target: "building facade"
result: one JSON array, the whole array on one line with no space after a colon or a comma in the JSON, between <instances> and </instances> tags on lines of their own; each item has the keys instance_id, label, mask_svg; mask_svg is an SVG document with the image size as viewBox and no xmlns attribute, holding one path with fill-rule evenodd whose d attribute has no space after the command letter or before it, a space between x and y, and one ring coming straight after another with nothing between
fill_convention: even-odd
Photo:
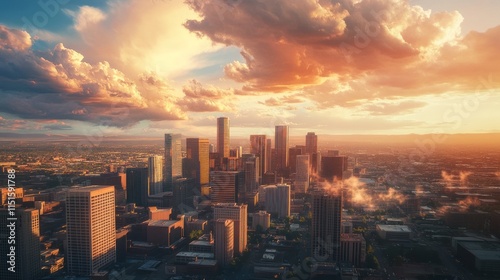
<instances>
[{"instance_id":1,"label":"building facade","mask_svg":"<svg viewBox=\"0 0 500 280\"><path fill-rule=\"evenodd\" d=\"M67 194L66 203L67 243L67 248L66 257L68 274L78 276L89 276L98 271L114 263L116 259L116 234L115 225L114 186L105 186L91 185L93 186L79 187L70 189Z\"/></svg>"},{"instance_id":2,"label":"building facade","mask_svg":"<svg viewBox=\"0 0 500 280\"><path fill-rule=\"evenodd\" d=\"M219 203L214 206L214 220L223 219L229 219L234 221L234 237L234 247L235 253L241 254L246 249L247 245L247 204L225 203Z\"/></svg>"},{"instance_id":3,"label":"building facade","mask_svg":"<svg viewBox=\"0 0 500 280\"><path fill-rule=\"evenodd\" d=\"M166 187L166 190L172 190L172 185L175 178L182 177L182 142L180 134L165 134L164 145L165 149L163 170L164 179Z\"/></svg>"},{"instance_id":4,"label":"building facade","mask_svg":"<svg viewBox=\"0 0 500 280\"><path fill-rule=\"evenodd\" d=\"M217 154L218 152L221 158L228 157L231 155L229 154L230 148L230 136L229 119L226 117L221 117L217 119Z\"/></svg>"}]
</instances>

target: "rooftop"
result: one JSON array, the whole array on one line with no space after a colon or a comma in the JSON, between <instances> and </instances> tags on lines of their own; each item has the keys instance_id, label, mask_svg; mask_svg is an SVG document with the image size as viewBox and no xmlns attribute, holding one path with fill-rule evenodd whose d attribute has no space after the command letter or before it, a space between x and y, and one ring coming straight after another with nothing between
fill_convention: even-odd
<instances>
[{"instance_id":1,"label":"rooftop","mask_svg":"<svg viewBox=\"0 0 500 280\"><path fill-rule=\"evenodd\" d=\"M410 233L411 231L411 230L408 226L402 225L386 225L378 224L377 227L377 229L388 232L406 232Z\"/></svg>"}]
</instances>

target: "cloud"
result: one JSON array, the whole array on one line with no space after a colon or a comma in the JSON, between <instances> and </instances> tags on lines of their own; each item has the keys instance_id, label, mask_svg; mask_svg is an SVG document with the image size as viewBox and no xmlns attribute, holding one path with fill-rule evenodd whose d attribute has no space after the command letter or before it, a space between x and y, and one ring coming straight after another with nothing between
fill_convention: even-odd
<instances>
[{"instance_id":1,"label":"cloud","mask_svg":"<svg viewBox=\"0 0 500 280\"><path fill-rule=\"evenodd\" d=\"M20 32L0 26L3 33L0 51L0 83L0 93L3 97L0 106L0 111L31 119L69 119L86 121L104 125L117 126L127 126L143 120L176 120L186 118L185 114L176 106L177 97L169 90L156 84L152 85L144 82L144 76L139 77L138 81L128 77L122 72L112 67L108 62L104 61L91 64L84 61L84 56L73 49L67 48L61 43L57 44L52 51L44 52L36 52L31 49L30 38L25 32Z\"/></svg>"},{"instance_id":2,"label":"cloud","mask_svg":"<svg viewBox=\"0 0 500 280\"><path fill-rule=\"evenodd\" d=\"M362 107L362 110L369 112L372 115L396 115L410 112L418 108L425 106L427 103L419 101L407 100L408 101L392 102L378 102L366 105Z\"/></svg>"},{"instance_id":3,"label":"cloud","mask_svg":"<svg viewBox=\"0 0 500 280\"><path fill-rule=\"evenodd\" d=\"M274 107L281 106L289 109L292 108L296 108L290 105L291 104L296 104L304 102L304 100L297 95L286 95L288 96L283 96L279 98L272 97L267 99L264 102L260 101L259 103L267 106Z\"/></svg>"},{"instance_id":4,"label":"cloud","mask_svg":"<svg viewBox=\"0 0 500 280\"><path fill-rule=\"evenodd\" d=\"M199 55L217 51L221 46L215 46L210 40L197 37L192 34L181 25L188 18L196 17L196 13L181 1L143 1L139 0L119 1L112 0L102 11L96 8L84 6L74 11L69 11L73 16L75 28L78 32L80 39L66 42L68 46L78 49L90 59L94 61L108 61L117 68L129 75L138 75L147 71L155 71L168 80L184 75L190 71L217 64L217 63Z\"/></svg>"},{"instance_id":5,"label":"cloud","mask_svg":"<svg viewBox=\"0 0 500 280\"><path fill-rule=\"evenodd\" d=\"M81 6L77 12L66 9L64 9L65 13L73 17L75 23L74 26L75 30L82 31L106 19L106 16L104 12L97 8L89 6Z\"/></svg>"},{"instance_id":6,"label":"cloud","mask_svg":"<svg viewBox=\"0 0 500 280\"><path fill-rule=\"evenodd\" d=\"M185 97L177 103L187 111L200 112L230 111L234 110L234 105L232 102L233 97L235 94L233 89L221 89L211 85L204 86L199 82L193 79L188 84L183 87L183 90Z\"/></svg>"},{"instance_id":7,"label":"cloud","mask_svg":"<svg viewBox=\"0 0 500 280\"><path fill-rule=\"evenodd\" d=\"M298 89L320 109L330 108L334 106L354 107L371 100L400 99L398 104L382 104L366 108L375 115L382 115L409 111L424 105L411 102L402 98L453 92L469 92L482 85L481 80L500 76L500 70L496 59L500 43L500 26L483 32L472 32L461 38L462 15L456 11L444 12L430 12L405 0L325 1L271 1L261 0L232 2L223 0L189 0L188 4L201 18L188 20L185 24L186 28L198 35L209 38L214 42L240 48L243 61L235 61L226 65L224 69L227 77L244 85L243 90L278 92ZM486 89L500 89L500 82L493 80ZM265 101L270 107L279 104L278 99Z\"/></svg>"}]
</instances>

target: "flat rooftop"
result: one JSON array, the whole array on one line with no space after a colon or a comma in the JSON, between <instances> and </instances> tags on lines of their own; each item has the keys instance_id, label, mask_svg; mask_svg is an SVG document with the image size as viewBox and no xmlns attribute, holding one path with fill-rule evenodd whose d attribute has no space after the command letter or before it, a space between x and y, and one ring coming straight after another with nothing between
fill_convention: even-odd
<instances>
[{"instance_id":1,"label":"flat rooftop","mask_svg":"<svg viewBox=\"0 0 500 280\"><path fill-rule=\"evenodd\" d=\"M169 227L178 222L180 221L174 220L156 220L154 221L150 221L148 224L148 226L161 227Z\"/></svg>"},{"instance_id":2,"label":"flat rooftop","mask_svg":"<svg viewBox=\"0 0 500 280\"><path fill-rule=\"evenodd\" d=\"M487 260L500 261L500 242L459 242L459 244L480 260Z\"/></svg>"},{"instance_id":3,"label":"flat rooftop","mask_svg":"<svg viewBox=\"0 0 500 280\"><path fill-rule=\"evenodd\" d=\"M377 224L377 229L388 232L406 232L410 233L411 231L411 230L408 226L404 225L385 225L379 224L378 226Z\"/></svg>"},{"instance_id":4,"label":"flat rooftop","mask_svg":"<svg viewBox=\"0 0 500 280\"><path fill-rule=\"evenodd\" d=\"M192 252L190 252L182 251L184 252L180 252L175 256L186 257L194 257L206 259L214 259L214 257L215 257L213 253Z\"/></svg>"}]
</instances>

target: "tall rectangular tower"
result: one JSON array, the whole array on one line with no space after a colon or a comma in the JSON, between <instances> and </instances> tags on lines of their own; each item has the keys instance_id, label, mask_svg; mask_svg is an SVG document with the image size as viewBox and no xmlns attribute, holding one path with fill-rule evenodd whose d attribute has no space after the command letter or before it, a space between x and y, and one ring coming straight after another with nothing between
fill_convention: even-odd
<instances>
[{"instance_id":1,"label":"tall rectangular tower","mask_svg":"<svg viewBox=\"0 0 500 280\"><path fill-rule=\"evenodd\" d=\"M294 187L295 192L302 193L306 193L309 187L310 167L310 157L309 153L304 155L298 155L296 161L296 174L295 178Z\"/></svg>"},{"instance_id":2,"label":"tall rectangular tower","mask_svg":"<svg viewBox=\"0 0 500 280\"><path fill-rule=\"evenodd\" d=\"M236 171L213 171L210 173L210 177L211 197L212 203L233 203L238 202L239 195L244 189L244 172Z\"/></svg>"},{"instance_id":3,"label":"tall rectangular tower","mask_svg":"<svg viewBox=\"0 0 500 280\"><path fill-rule=\"evenodd\" d=\"M290 186L285 184L278 184L280 185L265 187L265 206L267 212L277 216L278 218L282 218L290 216L290 201L291 195L290 190Z\"/></svg>"},{"instance_id":4,"label":"tall rectangular tower","mask_svg":"<svg viewBox=\"0 0 500 280\"><path fill-rule=\"evenodd\" d=\"M234 256L234 221L229 219L217 219L215 222L215 234L214 238L215 252L215 257L218 263L224 266L230 263Z\"/></svg>"},{"instance_id":5,"label":"tall rectangular tower","mask_svg":"<svg viewBox=\"0 0 500 280\"><path fill-rule=\"evenodd\" d=\"M183 173L184 177L194 178L199 185L207 185L209 182L209 166L210 162L209 157L209 140L200 138L186 138L186 157L185 161L187 166L183 167Z\"/></svg>"},{"instance_id":6,"label":"tall rectangular tower","mask_svg":"<svg viewBox=\"0 0 500 280\"><path fill-rule=\"evenodd\" d=\"M247 243L247 204L225 203L219 203L214 206L214 220L223 219L230 219L234 221L235 234L234 243L234 251L240 254L246 249Z\"/></svg>"},{"instance_id":7,"label":"tall rectangular tower","mask_svg":"<svg viewBox=\"0 0 500 280\"><path fill-rule=\"evenodd\" d=\"M93 273L114 263L116 259L116 232L115 225L114 186L105 186L93 185L91 186L73 188L68 191L66 199L67 246L67 250L66 254L68 274L78 276L89 276Z\"/></svg>"},{"instance_id":8,"label":"tall rectangular tower","mask_svg":"<svg viewBox=\"0 0 500 280\"><path fill-rule=\"evenodd\" d=\"M221 117L217 119L217 151L219 154L221 158L227 157L231 156L229 155L230 145L230 138L229 119L226 117Z\"/></svg>"},{"instance_id":9,"label":"tall rectangular tower","mask_svg":"<svg viewBox=\"0 0 500 280\"><path fill-rule=\"evenodd\" d=\"M163 171L162 157L160 156L152 156L148 158L148 169L149 193L150 195L159 193L163 191L163 175L162 171Z\"/></svg>"},{"instance_id":10,"label":"tall rectangular tower","mask_svg":"<svg viewBox=\"0 0 500 280\"><path fill-rule=\"evenodd\" d=\"M40 261L40 233L39 210L35 209L27 209L17 208L14 210L5 209L0 209L0 260L2 264L0 271L0 279L4 280L35 280L41 278ZM12 265L8 263L13 259L8 255L14 255L14 271L8 270ZM15 216L10 215L10 211L15 211ZM9 238L14 235L13 239ZM10 247L13 246L14 250Z\"/></svg>"},{"instance_id":11,"label":"tall rectangular tower","mask_svg":"<svg viewBox=\"0 0 500 280\"><path fill-rule=\"evenodd\" d=\"M182 177L182 151L181 134L165 134L165 148L163 172L164 180L167 190L172 190L172 186L174 179Z\"/></svg>"},{"instance_id":12,"label":"tall rectangular tower","mask_svg":"<svg viewBox=\"0 0 500 280\"><path fill-rule=\"evenodd\" d=\"M313 132L308 132L306 136L306 153L310 155L314 153L317 153L318 149L317 142L318 139L316 134Z\"/></svg>"},{"instance_id":13,"label":"tall rectangular tower","mask_svg":"<svg viewBox=\"0 0 500 280\"><path fill-rule=\"evenodd\" d=\"M267 142L266 135L250 135L250 142L251 148L250 153L251 153L259 157L260 161L259 172L258 176L259 178L259 183L261 183L263 176L267 171L268 170L267 161L267 157L269 156L267 152Z\"/></svg>"},{"instance_id":14,"label":"tall rectangular tower","mask_svg":"<svg viewBox=\"0 0 500 280\"><path fill-rule=\"evenodd\" d=\"M139 206L143 206L143 207L147 206L147 201L149 193L148 178L148 168L128 168L126 171L127 193L127 200L126 198L127 203L135 203Z\"/></svg>"},{"instance_id":15,"label":"tall rectangular tower","mask_svg":"<svg viewBox=\"0 0 500 280\"><path fill-rule=\"evenodd\" d=\"M337 193L322 191L312 194L312 217L311 240L312 255L317 261L324 262L334 262L339 260L341 229L342 199L341 190Z\"/></svg>"},{"instance_id":16,"label":"tall rectangular tower","mask_svg":"<svg viewBox=\"0 0 500 280\"><path fill-rule=\"evenodd\" d=\"M275 144L276 158L275 169L279 176L288 176L288 168L289 146L289 127L285 125L275 126Z\"/></svg>"}]
</instances>

